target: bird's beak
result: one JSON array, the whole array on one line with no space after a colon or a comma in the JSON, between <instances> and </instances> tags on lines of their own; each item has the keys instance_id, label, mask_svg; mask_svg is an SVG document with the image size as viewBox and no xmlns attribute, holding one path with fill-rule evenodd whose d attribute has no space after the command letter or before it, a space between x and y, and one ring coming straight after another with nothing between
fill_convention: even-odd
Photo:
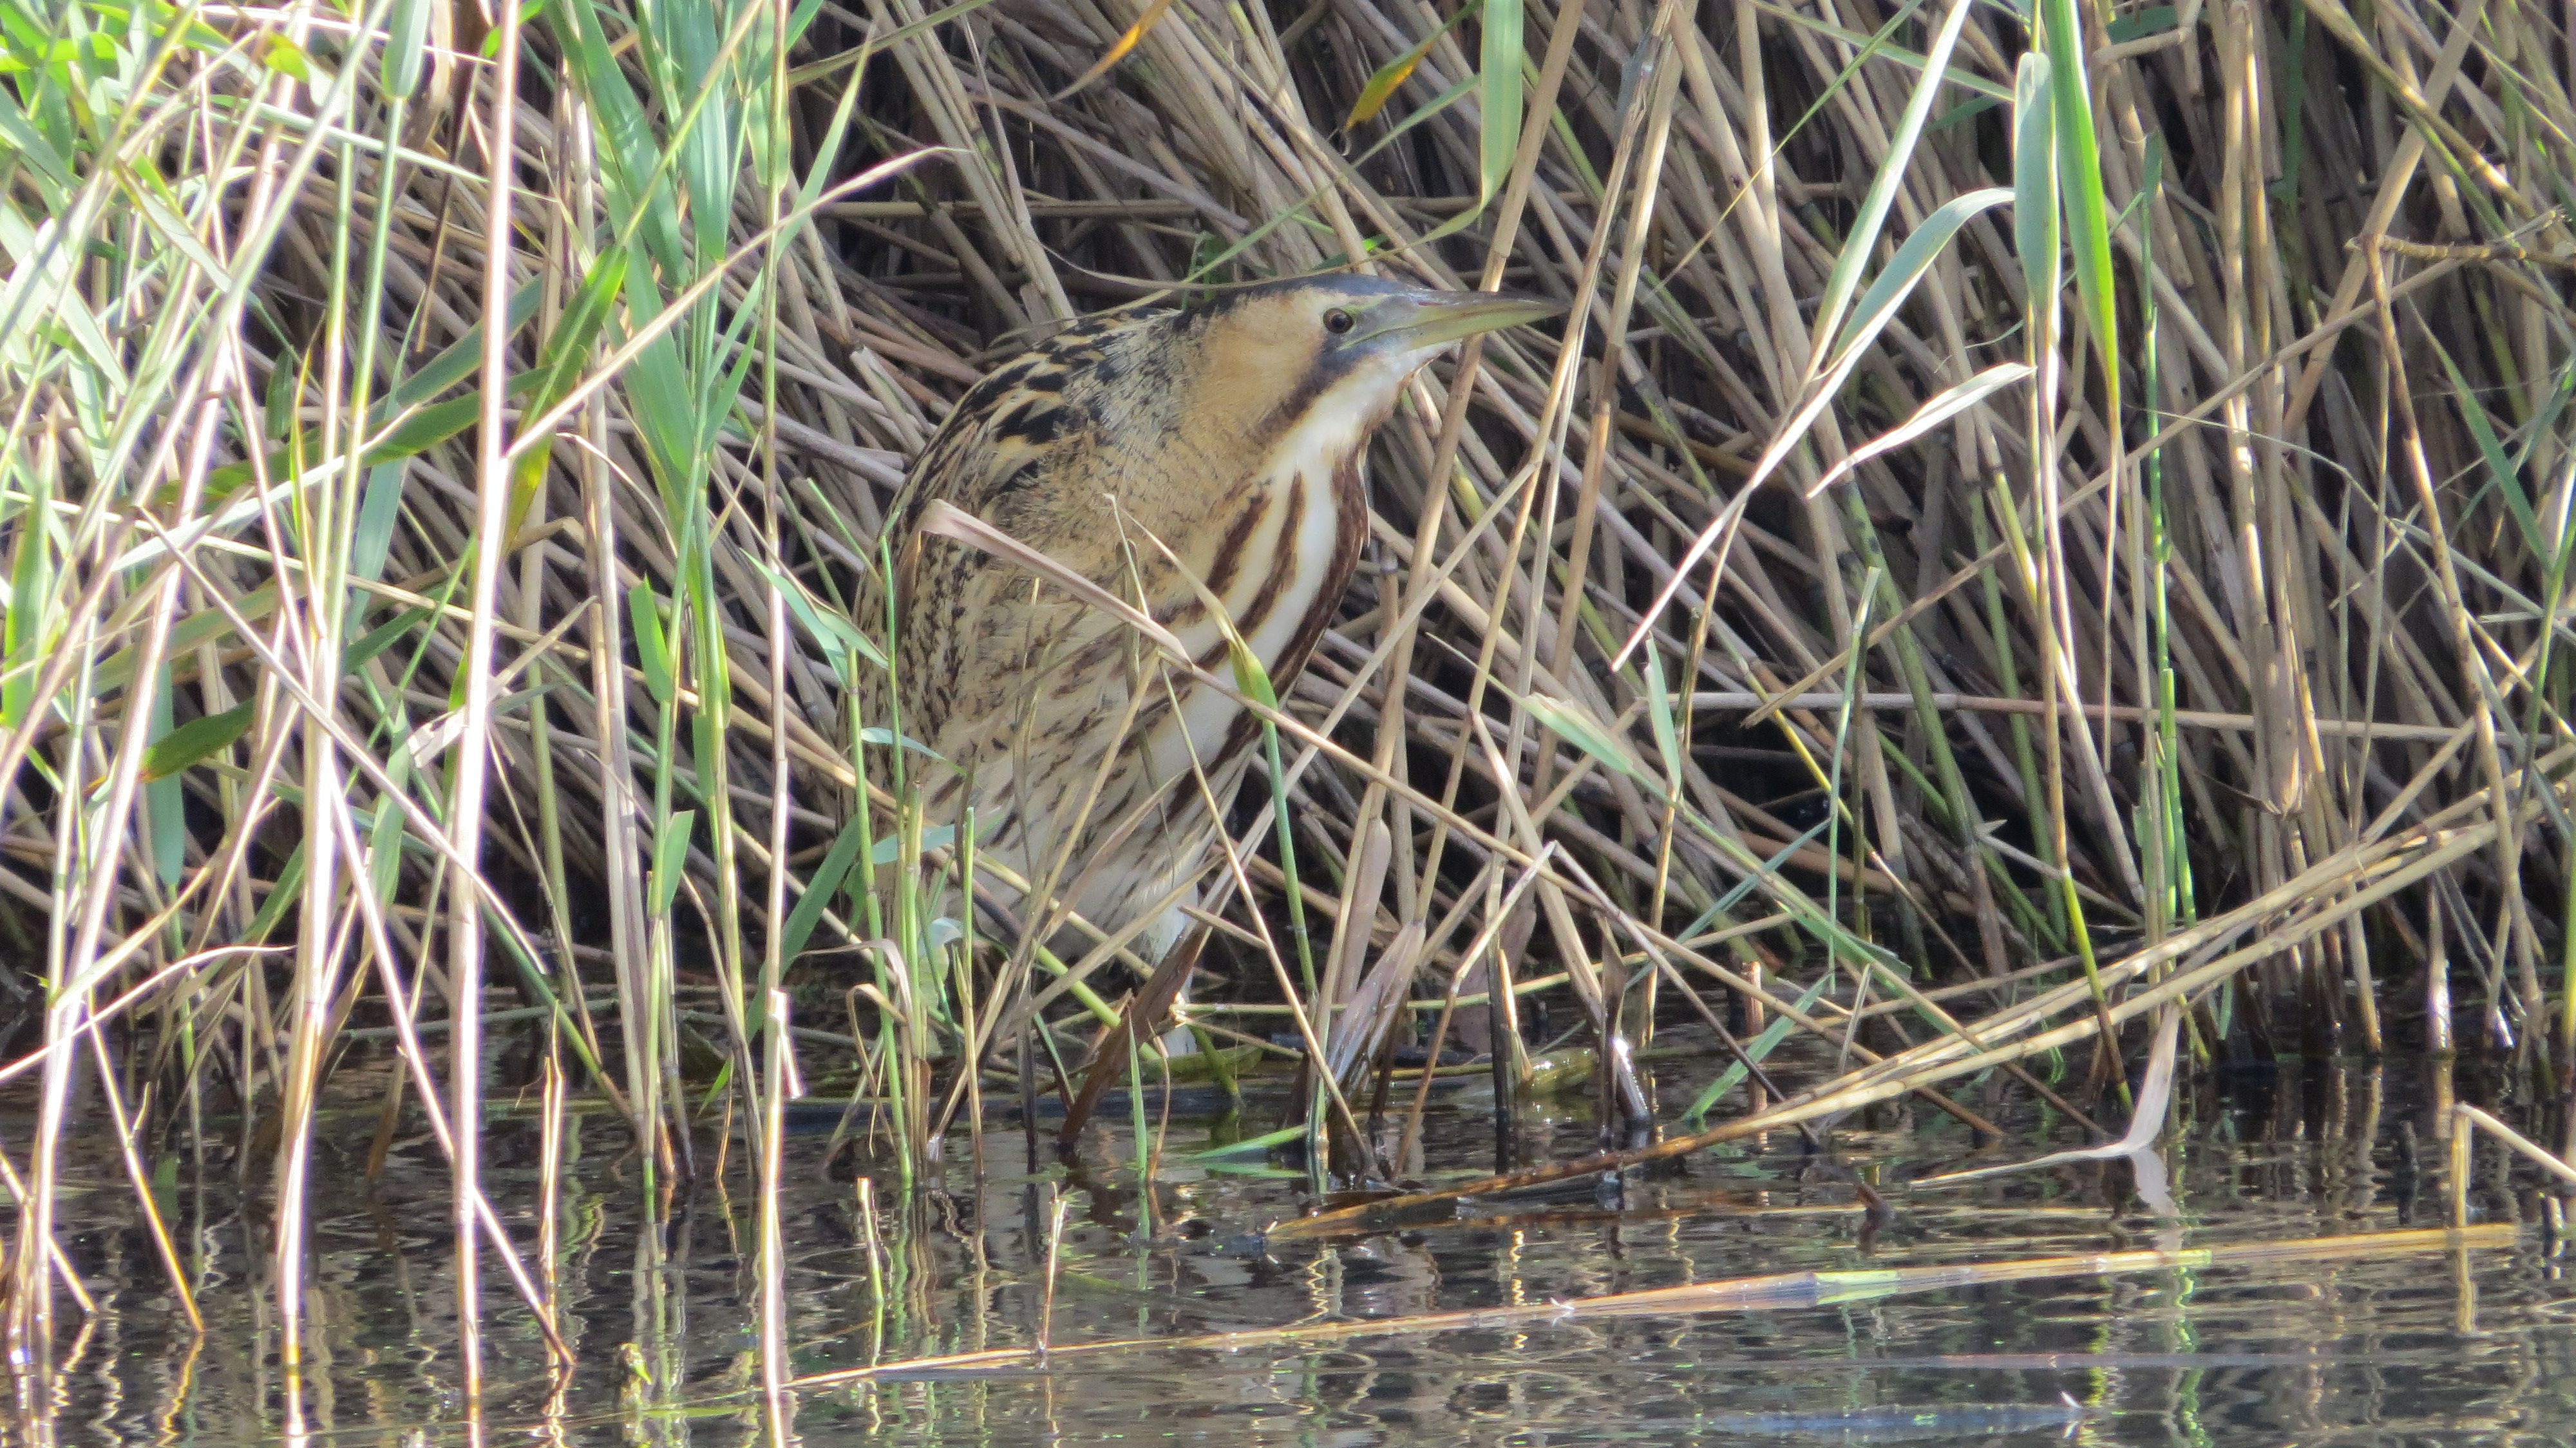
<instances>
[{"instance_id":1,"label":"bird's beak","mask_svg":"<svg viewBox=\"0 0 2576 1448\"><path fill-rule=\"evenodd\" d=\"M1559 302L1507 293L1424 291L1405 298L1402 306L1390 308L1386 325L1360 339L1392 350L1411 351L1439 347L1470 336L1551 317L1566 310Z\"/></svg>"}]
</instances>

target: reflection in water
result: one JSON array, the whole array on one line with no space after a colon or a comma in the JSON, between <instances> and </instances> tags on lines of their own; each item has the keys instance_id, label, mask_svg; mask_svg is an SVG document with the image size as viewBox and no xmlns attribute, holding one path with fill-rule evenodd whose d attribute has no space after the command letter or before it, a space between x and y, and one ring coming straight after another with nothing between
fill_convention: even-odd
<instances>
[{"instance_id":1,"label":"reflection in water","mask_svg":"<svg viewBox=\"0 0 2576 1448\"><path fill-rule=\"evenodd\" d=\"M1149 1347L994 1368L931 1366L797 1394L775 1414L757 1396L753 1201L714 1184L646 1207L618 1124L577 1122L556 1232L563 1332L584 1366L568 1383L547 1374L542 1334L517 1304L495 1299L484 1327L490 1388L477 1420L456 1397L444 1172L426 1140L399 1145L382 1181L363 1181L364 1134L323 1155L301 1379L276 1368L264 1206L238 1199L230 1162L185 1167L164 1202L210 1329L192 1338L111 1161L66 1183L67 1248L100 1310L14 1381L15 1440L33 1443L1034 1443L1439 1444L2079 1443L2264 1448L2296 1444L2562 1444L2576 1440L2576 1303L2547 1199L2504 1153L2481 1148L2471 1197L2480 1219L2532 1222L2513 1249L2472 1254L2023 1282L1774 1312L1624 1318L1227 1351ZM1841 1123L1826 1164L1786 1133L1630 1177L1617 1200L1480 1201L1472 1219L1340 1242L1263 1243L1260 1228L1296 1208L1300 1180L1193 1164L1211 1123L1174 1121L1157 1183L1139 1188L1131 1143L1098 1135L1077 1167L1024 1175L1018 1142L953 1152L939 1191L895 1201L891 1181L830 1181L819 1141L794 1144L781 1225L792 1254L787 1332L798 1373L1011 1347L1152 1339L1550 1301L1764 1273L1959 1263L2168 1245L2275 1240L2442 1224L2444 1160L2415 1082L2357 1068L2185 1084L2161 1152L2177 1227L2127 1160L2084 1162L1914 1194L1902 1182L1984 1163L1949 1117L1890 1108ZM496 1202L536 1201L536 1129L502 1124L488 1147ZM1481 1165L1491 1144L1482 1118L1456 1111L1433 1122L1427 1160ZM1523 1123L1525 1160L1587 1149L1589 1119L1533 1117ZM2004 1157L2081 1143L2006 1097ZM1895 1213L1871 1241L1853 1174L1882 1191ZM524 1250L540 1237L524 1209L507 1220ZM1065 1206L1049 1307L1049 1225Z\"/></svg>"}]
</instances>

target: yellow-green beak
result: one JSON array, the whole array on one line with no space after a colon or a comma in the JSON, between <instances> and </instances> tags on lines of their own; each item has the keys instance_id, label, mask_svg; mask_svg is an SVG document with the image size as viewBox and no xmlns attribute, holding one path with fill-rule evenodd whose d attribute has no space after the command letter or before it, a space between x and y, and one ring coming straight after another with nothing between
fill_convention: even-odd
<instances>
[{"instance_id":1,"label":"yellow-green beak","mask_svg":"<svg viewBox=\"0 0 2576 1448\"><path fill-rule=\"evenodd\" d=\"M1382 323L1357 340L1395 350L1412 351L1440 346L1482 333L1552 317L1564 311L1563 303L1506 293L1419 291L1391 298L1373 309L1370 321Z\"/></svg>"}]
</instances>

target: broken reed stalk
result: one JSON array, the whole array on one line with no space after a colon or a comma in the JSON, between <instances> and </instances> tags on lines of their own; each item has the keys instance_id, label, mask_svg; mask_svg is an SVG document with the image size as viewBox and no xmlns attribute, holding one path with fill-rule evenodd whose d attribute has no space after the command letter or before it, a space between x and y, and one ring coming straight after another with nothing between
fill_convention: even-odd
<instances>
[{"instance_id":1,"label":"broken reed stalk","mask_svg":"<svg viewBox=\"0 0 2576 1448\"><path fill-rule=\"evenodd\" d=\"M1053 1067L1061 1028L1116 1023L1137 979L1120 935L997 908L997 870L923 819L899 721L845 716L884 621L848 617L892 488L966 387L1028 335L1096 307L1349 261L1440 286L1513 286L1572 303L1565 338L1488 338L1424 376L1376 449L1372 569L1279 713L1271 812L1225 858L1234 1003L1284 1005L1313 1049L1345 1022L1277 949L1288 882L1343 980L1416 943L1454 1031L1492 1022L1504 1100L1525 1063L1515 993L1552 977L1591 1002L1630 978L1736 993L1755 1043L1772 1022L1851 1045L1861 1069L1749 1117L1820 1116L2184 1003L2191 1051L2238 1033L2277 1053L2447 1039L2451 966L2516 1052L2576 1066L2562 914L2576 859L2561 824L2570 672L2557 653L2576 515L2565 219L2536 205L2575 121L2562 36L2516 6L2207 7L2122 18L2048 2L2028 32L1976 6L1759 8L1710 30L1679 3L1514 6L1543 55L1416 0L1302 7L870 0L782 38L772 8L719 0L705 32L615 0L505 10L490 62L429 42L430 0L195 16L222 44L95 0L62 0L104 90L10 30L0 82L60 156L1 141L0 298L0 899L45 1015L17 1062L34 1129L0 1165L23 1202L5 1324L24 1343L51 1334L64 1158L91 1130L216 1158L206 1111L279 1122L279 1282L301 1270L309 1125L341 1046L393 1042L385 1120L417 1109L454 1172L458 1261L517 1263L477 1182L490 984L517 987L568 1051L564 1072L632 1122L654 1211L694 1157L682 1032L721 1019L744 1120L769 1120L784 1085L749 1036L776 987L859 987L857 1084L896 1102L878 1145L917 1183L1002 1041ZM2426 1010L2372 991L2429 952ZM135 1101L76 1089L104 1046ZM1067 92L1126 36L1129 58Z\"/></svg>"},{"instance_id":2,"label":"broken reed stalk","mask_svg":"<svg viewBox=\"0 0 2576 1448\"><path fill-rule=\"evenodd\" d=\"M2479 1129L2491 1133L2512 1150L2569 1186L2576 1186L2576 1165L2547 1151L2488 1112L2463 1102L2452 1105L2450 1204L2453 1226L2465 1225L2469 1219L2468 1195L2474 1159L2474 1137Z\"/></svg>"}]
</instances>

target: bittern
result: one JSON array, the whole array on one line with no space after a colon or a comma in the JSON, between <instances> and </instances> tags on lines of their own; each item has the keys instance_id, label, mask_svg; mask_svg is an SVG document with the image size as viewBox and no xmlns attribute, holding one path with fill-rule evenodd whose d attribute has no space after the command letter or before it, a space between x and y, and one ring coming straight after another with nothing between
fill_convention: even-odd
<instances>
[{"instance_id":1,"label":"bittern","mask_svg":"<svg viewBox=\"0 0 2576 1448\"><path fill-rule=\"evenodd\" d=\"M1256 285L1180 311L1083 319L997 369L965 394L915 465L888 515L894 597L864 596L861 620L891 619L893 677L867 672L861 711L871 725L892 724L945 759L948 768L915 772L926 824L958 824L971 789L978 849L1113 933L1153 915L1133 937L1142 957L1159 961L1185 932L1184 912L1259 731L1239 699L1146 644L1133 624L1034 571L920 527L933 502L946 501L1151 616L1216 678L1231 677L1231 636L1249 647L1283 697L1337 609L1368 533L1363 464L1370 438L1418 367L1461 338L1555 314L1557 305L1498 294L1433 291L1366 276L1332 275Z\"/></svg>"}]
</instances>

